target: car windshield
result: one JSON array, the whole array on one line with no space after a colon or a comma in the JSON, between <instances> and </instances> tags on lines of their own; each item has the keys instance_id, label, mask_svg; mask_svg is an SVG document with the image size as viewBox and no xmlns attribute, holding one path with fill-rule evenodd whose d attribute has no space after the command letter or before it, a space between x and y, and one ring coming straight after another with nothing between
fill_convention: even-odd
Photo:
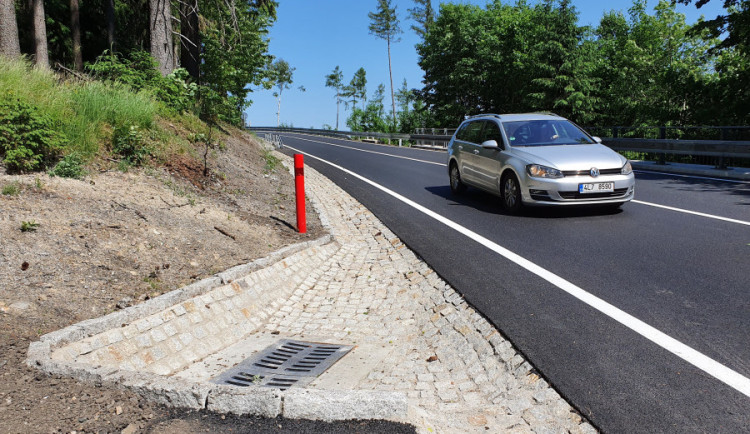
<instances>
[{"instance_id":1,"label":"car windshield","mask_svg":"<svg viewBox=\"0 0 750 434\"><path fill-rule=\"evenodd\" d=\"M503 126L504 130L510 142L511 146L538 146L561 145L584 144L591 144L595 143L592 139L576 126L570 122L565 120L530 120L524 121L503 122Z\"/></svg>"}]
</instances>

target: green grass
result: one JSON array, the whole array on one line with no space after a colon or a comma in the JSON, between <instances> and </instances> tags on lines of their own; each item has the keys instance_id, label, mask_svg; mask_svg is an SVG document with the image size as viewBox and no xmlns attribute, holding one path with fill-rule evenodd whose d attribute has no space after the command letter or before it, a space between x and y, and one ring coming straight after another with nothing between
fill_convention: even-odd
<instances>
[{"instance_id":1,"label":"green grass","mask_svg":"<svg viewBox=\"0 0 750 434\"><path fill-rule=\"evenodd\" d=\"M10 95L36 107L41 113L50 117L58 130L64 134L68 140L67 148L63 150L64 154L76 153L85 159L90 160L100 152L100 145L107 142L114 127L135 125L143 129L149 129L153 127L160 104L147 92L134 92L125 86L99 82L60 82L53 73L33 68L27 63L23 61L10 62L6 60L0 60L0 97Z\"/></svg>"},{"instance_id":2,"label":"green grass","mask_svg":"<svg viewBox=\"0 0 750 434\"><path fill-rule=\"evenodd\" d=\"M1 191L2 195L11 196L17 196L20 192L21 188L19 183L17 182L13 182L3 186Z\"/></svg>"}]
</instances>

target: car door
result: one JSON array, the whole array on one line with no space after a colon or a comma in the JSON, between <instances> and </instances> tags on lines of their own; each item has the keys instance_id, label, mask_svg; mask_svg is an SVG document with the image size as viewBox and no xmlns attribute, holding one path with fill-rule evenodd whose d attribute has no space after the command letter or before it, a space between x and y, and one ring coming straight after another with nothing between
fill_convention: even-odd
<instances>
[{"instance_id":1,"label":"car door","mask_svg":"<svg viewBox=\"0 0 750 434\"><path fill-rule=\"evenodd\" d=\"M503 151L505 148L503 137L498 124L489 120L485 120L482 131L482 135L479 141L478 152L474 157L476 166L477 182L483 187L494 192L499 193L499 179L503 163ZM483 148L480 144L490 140L495 140L499 146L494 149Z\"/></svg>"},{"instance_id":2,"label":"car door","mask_svg":"<svg viewBox=\"0 0 750 434\"><path fill-rule=\"evenodd\" d=\"M476 185L481 185L477 167L478 161L477 157L480 152L481 146L476 142L482 138L482 129L484 125L482 121L477 120L469 122L457 133L456 140L456 150L462 178L465 182Z\"/></svg>"}]
</instances>

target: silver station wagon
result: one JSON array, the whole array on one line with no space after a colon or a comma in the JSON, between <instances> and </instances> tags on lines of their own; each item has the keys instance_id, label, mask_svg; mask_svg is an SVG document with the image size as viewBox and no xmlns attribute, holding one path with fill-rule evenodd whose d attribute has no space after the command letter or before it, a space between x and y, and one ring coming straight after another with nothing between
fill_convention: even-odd
<instances>
[{"instance_id":1,"label":"silver station wagon","mask_svg":"<svg viewBox=\"0 0 750 434\"><path fill-rule=\"evenodd\" d=\"M626 158L601 144L601 139L591 136L569 120L553 114L530 113L501 115L487 114L472 117L462 122L448 144L448 168L451 190L455 195L463 192L468 184L501 197L502 206L509 212L516 212L524 205L564 206L569 205L605 205L615 208L634 198L634 177L631 165Z\"/></svg>"}]
</instances>

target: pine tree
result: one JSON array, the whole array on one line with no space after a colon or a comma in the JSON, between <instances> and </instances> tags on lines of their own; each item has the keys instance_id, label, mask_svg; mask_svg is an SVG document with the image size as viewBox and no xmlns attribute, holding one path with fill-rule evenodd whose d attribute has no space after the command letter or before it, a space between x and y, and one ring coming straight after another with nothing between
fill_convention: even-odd
<instances>
[{"instance_id":1,"label":"pine tree","mask_svg":"<svg viewBox=\"0 0 750 434\"><path fill-rule=\"evenodd\" d=\"M391 44L399 42L400 40L399 34L404 33L401 29L395 6L392 7L391 0L378 0L377 12L370 12L368 15L371 21L369 28L370 33L381 39L386 40L387 44L391 94L393 114L393 123L395 127L396 121L395 96L394 97L392 66L391 59Z\"/></svg>"},{"instance_id":2,"label":"pine tree","mask_svg":"<svg viewBox=\"0 0 750 434\"><path fill-rule=\"evenodd\" d=\"M326 87L330 87L336 89L336 103L337 107L336 120L336 129L338 132L339 126L339 112L340 104L342 100L343 78L343 74L338 65L337 65L330 75L326 75Z\"/></svg>"}]
</instances>

